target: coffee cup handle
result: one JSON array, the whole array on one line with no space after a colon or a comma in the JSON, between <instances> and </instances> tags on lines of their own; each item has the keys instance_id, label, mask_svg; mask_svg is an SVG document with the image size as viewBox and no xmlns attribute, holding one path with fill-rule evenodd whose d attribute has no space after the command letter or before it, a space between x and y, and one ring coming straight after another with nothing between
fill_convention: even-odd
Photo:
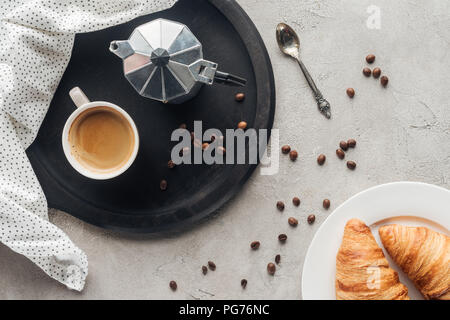
<instances>
[{"instance_id":1,"label":"coffee cup handle","mask_svg":"<svg viewBox=\"0 0 450 320\"><path fill-rule=\"evenodd\" d=\"M90 101L84 93L79 87L74 87L74 88L70 90L69 95L76 106L78 108L90 102Z\"/></svg>"}]
</instances>

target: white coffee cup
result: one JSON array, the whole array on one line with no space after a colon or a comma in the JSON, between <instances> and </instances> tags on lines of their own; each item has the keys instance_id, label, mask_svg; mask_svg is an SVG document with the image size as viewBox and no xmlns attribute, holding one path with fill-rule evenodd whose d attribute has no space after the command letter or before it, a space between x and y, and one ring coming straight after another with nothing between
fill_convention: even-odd
<instances>
[{"instance_id":1,"label":"white coffee cup","mask_svg":"<svg viewBox=\"0 0 450 320\"><path fill-rule=\"evenodd\" d=\"M97 180L104 180L113 178L119 176L129 168L136 158L139 147L139 137L136 125L128 113L118 106L109 102L101 101L90 102L89 100L79 87L74 87L69 93L70 96L77 108L70 116L67 120L63 129L62 138L63 151L67 159L73 168L81 174L89 178ZM113 171L105 172L99 172L91 170L80 163L73 155L69 140L69 132L73 123L81 113L89 109L95 108L98 107L107 107L113 109L121 114L128 122L134 134L134 146L131 155L125 163Z\"/></svg>"}]
</instances>

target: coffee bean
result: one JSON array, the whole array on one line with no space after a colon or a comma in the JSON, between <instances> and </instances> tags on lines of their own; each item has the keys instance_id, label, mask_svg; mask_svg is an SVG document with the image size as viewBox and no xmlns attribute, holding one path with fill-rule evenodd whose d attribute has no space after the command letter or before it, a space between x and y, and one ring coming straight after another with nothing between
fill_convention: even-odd
<instances>
[{"instance_id":1,"label":"coffee bean","mask_svg":"<svg viewBox=\"0 0 450 320\"><path fill-rule=\"evenodd\" d=\"M374 68L373 71L373 77L375 78L379 78L381 74L381 69L377 67L378 68Z\"/></svg>"},{"instance_id":2,"label":"coffee bean","mask_svg":"<svg viewBox=\"0 0 450 320\"><path fill-rule=\"evenodd\" d=\"M242 102L245 98L245 94L243 93L237 93L235 96L235 100L239 102Z\"/></svg>"},{"instance_id":3,"label":"coffee bean","mask_svg":"<svg viewBox=\"0 0 450 320\"><path fill-rule=\"evenodd\" d=\"M363 69L363 74L367 77L369 77L370 76L372 72L371 69L366 67L366 68Z\"/></svg>"},{"instance_id":4,"label":"coffee bean","mask_svg":"<svg viewBox=\"0 0 450 320\"><path fill-rule=\"evenodd\" d=\"M247 128L247 123L244 121L242 121L238 123L238 128L244 130Z\"/></svg>"},{"instance_id":5,"label":"coffee bean","mask_svg":"<svg viewBox=\"0 0 450 320\"><path fill-rule=\"evenodd\" d=\"M292 161L295 161L298 157L298 152L295 150L293 150L289 152L289 156Z\"/></svg>"},{"instance_id":6,"label":"coffee bean","mask_svg":"<svg viewBox=\"0 0 450 320\"><path fill-rule=\"evenodd\" d=\"M275 257L275 261L277 265L280 263L281 259L280 253L279 255L278 253Z\"/></svg>"},{"instance_id":7,"label":"coffee bean","mask_svg":"<svg viewBox=\"0 0 450 320\"><path fill-rule=\"evenodd\" d=\"M191 141L193 141L195 138L195 133L193 132L190 133L191 137Z\"/></svg>"},{"instance_id":8,"label":"coffee bean","mask_svg":"<svg viewBox=\"0 0 450 320\"><path fill-rule=\"evenodd\" d=\"M326 156L324 154L320 154L317 159L317 161L319 165L323 165L324 164L326 160Z\"/></svg>"},{"instance_id":9,"label":"coffee bean","mask_svg":"<svg viewBox=\"0 0 450 320\"><path fill-rule=\"evenodd\" d=\"M349 139L347 142L349 148L354 148L356 145L356 140L354 139Z\"/></svg>"},{"instance_id":10,"label":"coffee bean","mask_svg":"<svg viewBox=\"0 0 450 320\"><path fill-rule=\"evenodd\" d=\"M164 191L167 189L168 184L166 180L161 180L160 184L160 188L163 192Z\"/></svg>"},{"instance_id":11,"label":"coffee bean","mask_svg":"<svg viewBox=\"0 0 450 320\"><path fill-rule=\"evenodd\" d=\"M294 227L298 225L298 221L297 219L293 217L289 217L288 220L289 225L293 226Z\"/></svg>"},{"instance_id":12,"label":"coffee bean","mask_svg":"<svg viewBox=\"0 0 450 320\"><path fill-rule=\"evenodd\" d=\"M211 271L215 271L216 270L216 266L214 262L210 261L208 261L208 266Z\"/></svg>"},{"instance_id":13,"label":"coffee bean","mask_svg":"<svg viewBox=\"0 0 450 320\"><path fill-rule=\"evenodd\" d=\"M276 270L276 268L275 264L271 263L270 262L267 266L267 270L270 275L274 275Z\"/></svg>"},{"instance_id":14,"label":"coffee bean","mask_svg":"<svg viewBox=\"0 0 450 320\"><path fill-rule=\"evenodd\" d=\"M201 139L195 138L193 142L194 147L197 148L202 148L202 142L199 140Z\"/></svg>"},{"instance_id":15,"label":"coffee bean","mask_svg":"<svg viewBox=\"0 0 450 320\"><path fill-rule=\"evenodd\" d=\"M206 142L202 144L202 150L204 150L208 149L209 145L210 144Z\"/></svg>"},{"instance_id":16,"label":"coffee bean","mask_svg":"<svg viewBox=\"0 0 450 320\"><path fill-rule=\"evenodd\" d=\"M382 76L380 80L381 83L383 87L386 87L389 81L388 77L386 76Z\"/></svg>"},{"instance_id":17,"label":"coffee bean","mask_svg":"<svg viewBox=\"0 0 450 320\"><path fill-rule=\"evenodd\" d=\"M323 202L323 206L325 209L329 209L330 205L330 200L328 199L324 199Z\"/></svg>"},{"instance_id":18,"label":"coffee bean","mask_svg":"<svg viewBox=\"0 0 450 320\"><path fill-rule=\"evenodd\" d=\"M189 147L185 147L181 150L180 151L179 155L182 156L186 154L187 156L190 152L190 148Z\"/></svg>"},{"instance_id":19,"label":"coffee bean","mask_svg":"<svg viewBox=\"0 0 450 320\"><path fill-rule=\"evenodd\" d=\"M284 203L282 201L278 201L276 204L276 206L279 211L283 211L285 207Z\"/></svg>"},{"instance_id":20,"label":"coffee bean","mask_svg":"<svg viewBox=\"0 0 450 320\"><path fill-rule=\"evenodd\" d=\"M281 149L283 154L287 154L291 151L291 147L289 145L285 145L281 147L283 148Z\"/></svg>"},{"instance_id":21,"label":"coffee bean","mask_svg":"<svg viewBox=\"0 0 450 320\"><path fill-rule=\"evenodd\" d=\"M342 150L347 151L348 149L348 145L346 141L340 141L339 145Z\"/></svg>"},{"instance_id":22,"label":"coffee bean","mask_svg":"<svg viewBox=\"0 0 450 320\"><path fill-rule=\"evenodd\" d=\"M298 197L294 197L292 200L292 201L295 206L299 206L301 202L299 198Z\"/></svg>"},{"instance_id":23,"label":"coffee bean","mask_svg":"<svg viewBox=\"0 0 450 320\"><path fill-rule=\"evenodd\" d=\"M241 281L241 285L243 289L245 289L247 285L248 281L246 279L242 279Z\"/></svg>"},{"instance_id":24,"label":"coffee bean","mask_svg":"<svg viewBox=\"0 0 450 320\"><path fill-rule=\"evenodd\" d=\"M309 224L313 224L315 221L315 216L316 215L312 214L308 216L307 220Z\"/></svg>"},{"instance_id":25,"label":"coffee bean","mask_svg":"<svg viewBox=\"0 0 450 320\"><path fill-rule=\"evenodd\" d=\"M347 161L347 167L352 170L354 170L356 167L356 163L353 161Z\"/></svg>"},{"instance_id":26,"label":"coffee bean","mask_svg":"<svg viewBox=\"0 0 450 320\"><path fill-rule=\"evenodd\" d=\"M170 280L169 287L174 291L178 290L177 289L177 284L176 282L172 280L171 282Z\"/></svg>"},{"instance_id":27,"label":"coffee bean","mask_svg":"<svg viewBox=\"0 0 450 320\"><path fill-rule=\"evenodd\" d=\"M168 168L171 169L175 167L176 166L174 162L171 160L169 160L168 163Z\"/></svg>"},{"instance_id":28,"label":"coffee bean","mask_svg":"<svg viewBox=\"0 0 450 320\"><path fill-rule=\"evenodd\" d=\"M186 129L187 127L187 125L183 123L181 124L180 124L179 128L182 129Z\"/></svg>"},{"instance_id":29,"label":"coffee bean","mask_svg":"<svg viewBox=\"0 0 450 320\"><path fill-rule=\"evenodd\" d=\"M348 88L346 91L347 95L351 98L353 98L355 94L355 90L352 88Z\"/></svg>"},{"instance_id":30,"label":"coffee bean","mask_svg":"<svg viewBox=\"0 0 450 320\"><path fill-rule=\"evenodd\" d=\"M209 269L205 266L202 266L202 271L203 275L206 275L208 270Z\"/></svg>"},{"instance_id":31,"label":"coffee bean","mask_svg":"<svg viewBox=\"0 0 450 320\"><path fill-rule=\"evenodd\" d=\"M371 54L370 54L366 56L366 61L369 63L373 63L375 60L375 55Z\"/></svg>"},{"instance_id":32,"label":"coffee bean","mask_svg":"<svg viewBox=\"0 0 450 320\"><path fill-rule=\"evenodd\" d=\"M345 158L345 152L341 149L337 149L336 151L336 155L337 155L340 160L341 158L341 160Z\"/></svg>"},{"instance_id":33,"label":"coffee bean","mask_svg":"<svg viewBox=\"0 0 450 320\"><path fill-rule=\"evenodd\" d=\"M222 155L226 153L226 149L222 146L219 146L217 149L217 151L219 155Z\"/></svg>"},{"instance_id":34,"label":"coffee bean","mask_svg":"<svg viewBox=\"0 0 450 320\"><path fill-rule=\"evenodd\" d=\"M287 239L287 235L285 234L280 234L278 237L279 241L283 243L286 242Z\"/></svg>"},{"instance_id":35,"label":"coffee bean","mask_svg":"<svg viewBox=\"0 0 450 320\"><path fill-rule=\"evenodd\" d=\"M250 245L251 249L255 250L259 249L260 245L260 242L258 241L253 241Z\"/></svg>"}]
</instances>

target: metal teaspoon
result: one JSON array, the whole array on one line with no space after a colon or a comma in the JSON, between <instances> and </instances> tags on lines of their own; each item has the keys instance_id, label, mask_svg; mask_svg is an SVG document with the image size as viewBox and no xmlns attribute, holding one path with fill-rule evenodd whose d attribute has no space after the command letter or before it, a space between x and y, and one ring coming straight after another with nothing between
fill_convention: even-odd
<instances>
[{"instance_id":1,"label":"metal teaspoon","mask_svg":"<svg viewBox=\"0 0 450 320\"><path fill-rule=\"evenodd\" d=\"M299 38L295 32L291 27L284 23L279 23L276 29L276 36L278 45L280 49L283 53L296 59L310 87L314 93L320 112L328 119L331 117L330 105L328 101L324 98L322 94L315 84L311 76L303 63L299 57L299 49L300 47Z\"/></svg>"}]
</instances>

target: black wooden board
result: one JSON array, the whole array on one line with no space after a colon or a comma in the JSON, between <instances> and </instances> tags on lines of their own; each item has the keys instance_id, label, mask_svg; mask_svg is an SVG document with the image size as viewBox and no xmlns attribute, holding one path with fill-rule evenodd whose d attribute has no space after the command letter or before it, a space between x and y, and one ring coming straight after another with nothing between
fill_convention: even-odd
<instances>
[{"instance_id":1,"label":"black wooden board","mask_svg":"<svg viewBox=\"0 0 450 320\"><path fill-rule=\"evenodd\" d=\"M96 32L77 35L71 59L52 101L36 140L27 151L33 167L46 195L50 207L61 209L78 218L100 227L136 233L158 233L169 230L176 231L192 226L213 213L237 193L253 172L257 165L183 165L169 170L167 165L174 142L170 141L171 132L185 122L192 131L193 120L202 120L204 129L217 128L225 132L225 128L235 128L239 121L245 120L250 128L271 130L275 109L275 88L270 60L263 42L255 26L239 5L233 0L181 0L169 10L137 18L127 23ZM220 70L245 77L248 81L245 88L228 87L223 85L204 86L195 98L180 105L167 105L139 96L125 79L122 72L122 61L108 50L111 40L127 39L135 27L157 18L166 18L186 24L202 43L205 59L219 63ZM135 162L124 174L111 180L97 181L86 178L75 171L65 158L61 143L61 135L65 121L74 110L74 106L68 95L69 90L75 86L81 87L91 101L102 100L114 103L124 108L135 121L140 135L140 149ZM233 99L237 91L245 92L246 100L239 104ZM162 178L168 180L168 189L162 192L158 186Z\"/></svg>"}]
</instances>

